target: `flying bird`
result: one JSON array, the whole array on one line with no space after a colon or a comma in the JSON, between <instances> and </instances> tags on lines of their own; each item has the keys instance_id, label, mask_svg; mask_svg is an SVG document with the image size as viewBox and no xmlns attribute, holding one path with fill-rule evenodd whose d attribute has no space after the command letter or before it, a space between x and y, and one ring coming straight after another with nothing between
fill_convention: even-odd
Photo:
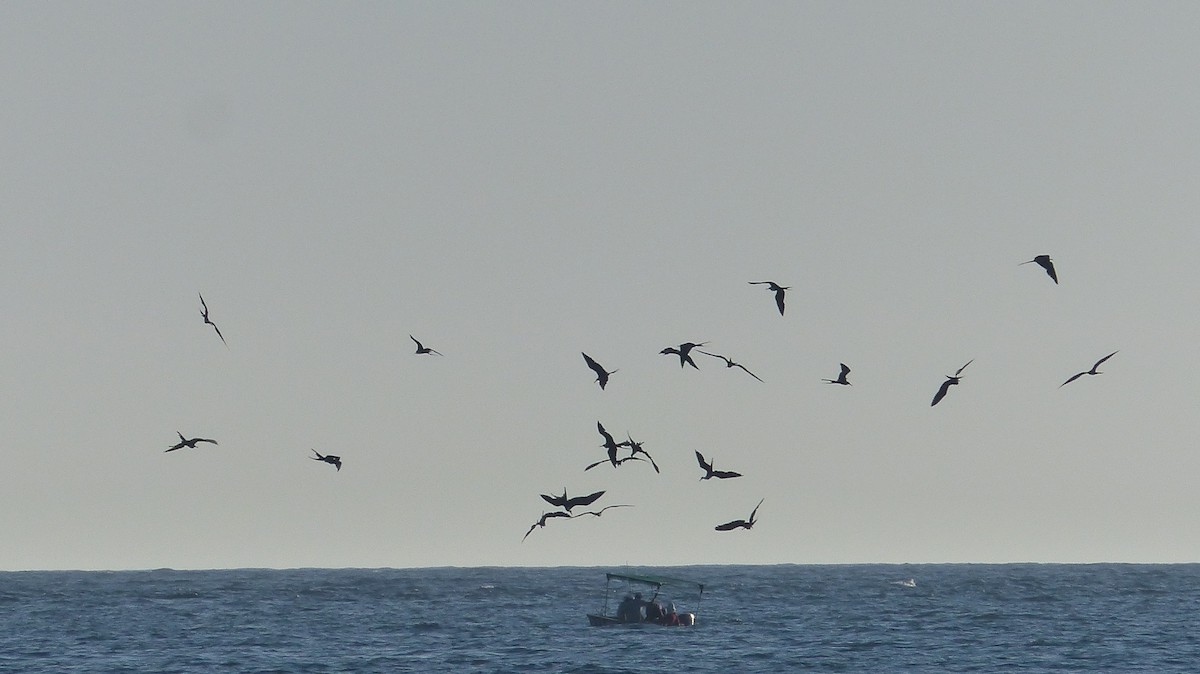
<instances>
[{"instance_id":1,"label":"flying bird","mask_svg":"<svg viewBox=\"0 0 1200 674\"><path fill-rule=\"evenodd\" d=\"M721 531L728 531L738 528L751 529L755 523L756 513L759 507L765 499L762 499L752 512L749 520L735 520L716 526L714 530Z\"/></svg>"},{"instance_id":2,"label":"flying bird","mask_svg":"<svg viewBox=\"0 0 1200 674\"><path fill-rule=\"evenodd\" d=\"M931 406L938 404L947 393L949 386L959 384L961 372L974 361L972 360L957 370L955 375L951 376L947 374L946 379L942 384L931 402Z\"/></svg>"},{"instance_id":3,"label":"flying bird","mask_svg":"<svg viewBox=\"0 0 1200 674\"><path fill-rule=\"evenodd\" d=\"M194 449L199 442L204 442L216 445L219 444L215 440L203 438L199 438L185 439L181 433L176 432L180 439L179 443L165 450L165 452L171 452L185 447Z\"/></svg>"},{"instance_id":4,"label":"flying bird","mask_svg":"<svg viewBox=\"0 0 1200 674\"><path fill-rule=\"evenodd\" d=\"M631 452L629 459L635 458L639 454L643 454L652 465L656 473L660 473L659 468L651 455L643 449L642 443L633 440L631 435L627 434L628 440L627 442L619 443L630 448Z\"/></svg>"},{"instance_id":5,"label":"flying bird","mask_svg":"<svg viewBox=\"0 0 1200 674\"><path fill-rule=\"evenodd\" d=\"M686 364L690 364L694 369L699 369L690 355L690 351L696 347L706 345L708 342L698 343L685 342L677 347L667 347L659 352L664 355L669 354L679 355L681 368Z\"/></svg>"},{"instance_id":6,"label":"flying bird","mask_svg":"<svg viewBox=\"0 0 1200 674\"><path fill-rule=\"evenodd\" d=\"M418 340L410 334L410 339L416 343L416 354L435 354L440 356L445 355L435 350L427 347L426 347Z\"/></svg>"},{"instance_id":7,"label":"flying bird","mask_svg":"<svg viewBox=\"0 0 1200 674\"><path fill-rule=\"evenodd\" d=\"M843 363L840 363L841 370L837 379L822 379L822 381L833 384L852 385L846 378L851 371L849 367Z\"/></svg>"},{"instance_id":8,"label":"flying bird","mask_svg":"<svg viewBox=\"0 0 1200 674\"><path fill-rule=\"evenodd\" d=\"M1019 264L1022 265L1032 263L1036 263L1044 269L1049 277L1058 285L1058 281L1055 269L1052 261L1049 255L1044 254L1037 256L1031 260Z\"/></svg>"},{"instance_id":9,"label":"flying bird","mask_svg":"<svg viewBox=\"0 0 1200 674\"><path fill-rule=\"evenodd\" d=\"M770 291L775 292L775 301L779 312L781 316L784 314L785 306L785 291L790 287L783 287L772 281L761 281L759 282L748 282L751 284L767 284Z\"/></svg>"},{"instance_id":10,"label":"flying bird","mask_svg":"<svg viewBox=\"0 0 1200 674\"><path fill-rule=\"evenodd\" d=\"M696 349L699 353L724 360L727 368L738 367L754 378L762 382L762 379L739 363L735 362L729 357Z\"/></svg>"},{"instance_id":11,"label":"flying bird","mask_svg":"<svg viewBox=\"0 0 1200 674\"><path fill-rule=\"evenodd\" d=\"M228 347L227 343L220 330L216 324L209 319L209 311L205 302L201 294L198 293L202 306L201 313L204 323L212 326L224 344Z\"/></svg>"},{"instance_id":12,"label":"flying bird","mask_svg":"<svg viewBox=\"0 0 1200 674\"><path fill-rule=\"evenodd\" d=\"M593 370L597 376L596 380L602 390L605 388L610 375L617 372L619 370L607 371L597 362L586 354L581 352L583 357L589 368Z\"/></svg>"},{"instance_id":13,"label":"flying bird","mask_svg":"<svg viewBox=\"0 0 1200 674\"><path fill-rule=\"evenodd\" d=\"M1118 352L1114 351L1096 362L1089 371L1081 372L1072 376L1062 384L1061 383L1060 388L1084 375L1095 375L1102 374L1097 368Z\"/></svg>"},{"instance_id":14,"label":"flying bird","mask_svg":"<svg viewBox=\"0 0 1200 674\"><path fill-rule=\"evenodd\" d=\"M533 524L522 538L522 542L537 528L546 526L547 521L552 518L571 517L569 513L561 511L551 511L553 512L543 513L537 522Z\"/></svg>"},{"instance_id":15,"label":"flying bird","mask_svg":"<svg viewBox=\"0 0 1200 674\"><path fill-rule=\"evenodd\" d=\"M616 467L625 462L632 460L637 460L644 461L646 460L639 456L630 456L619 459L616 459L612 466ZM584 468L585 472L600 465L611 462L606 458L590 464Z\"/></svg>"},{"instance_id":16,"label":"flying bird","mask_svg":"<svg viewBox=\"0 0 1200 674\"><path fill-rule=\"evenodd\" d=\"M610 505L603 508L598 511L585 511L571 515L572 518L584 515L592 515L597 517L601 516L603 512L611 508L628 507L633 507L632 504L613 504L615 505Z\"/></svg>"},{"instance_id":17,"label":"flying bird","mask_svg":"<svg viewBox=\"0 0 1200 674\"><path fill-rule=\"evenodd\" d=\"M335 466L339 473L342 463L340 457L335 455L322 455L314 449L312 450L316 456L308 458L328 463Z\"/></svg>"},{"instance_id":18,"label":"flying bird","mask_svg":"<svg viewBox=\"0 0 1200 674\"><path fill-rule=\"evenodd\" d=\"M731 471L726 471L714 470L712 462L706 461L700 451L694 451L700 467L707 473L699 479L703 480L712 478L723 479L741 477L742 474Z\"/></svg>"},{"instance_id":19,"label":"flying bird","mask_svg":"<svg viewBox=\"0 0 1200 674\"><path fill-rule=\"evenodd\" d=\"M601 422L597 421L597 426L599 433L603 436L604 440L603 447L607 450L608 459L614 467L618 465L617 454L622 444L616 443L612 436L606 431Z\"/></svg>"},{"instance_id":20,"label":"flying bird","mask_svg":"<svg viewBox=\"0 0 1200 674\"><path fill-rule=\"evenodd\" d=\"M568 498L565 488L562 496L550 495L542 494L541 496L544 500L552 505L562 508L569 512L573 507L590 505L601 497L606 492L603 490L584 496Z\"/></svg>"}]
</instances>

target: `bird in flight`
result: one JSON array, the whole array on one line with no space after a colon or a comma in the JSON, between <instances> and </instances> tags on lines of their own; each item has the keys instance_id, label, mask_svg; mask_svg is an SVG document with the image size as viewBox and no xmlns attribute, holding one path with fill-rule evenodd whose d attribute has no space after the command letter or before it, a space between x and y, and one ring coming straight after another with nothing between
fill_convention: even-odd
<instances>
[{"instance_id":1,"label":"bird in flight","mask_svg":"<svg viewBox=\"0 0 1200 674\"><path fill-rule=\"evenodd\" d=\"M314 449L312 450L316 456L308 458L328 463L335 466L339 473L342 463L340 457L335 455L322 455Z\"/></svg>"},{"instance_id":2,"label":"bird in flight","mask_svg":"<svg viewBox=\"0 0 1200 674\"><path fill-rule=\"evenodd\" d=\"M562 508L569 512L573 507L590 505L601 497L606 492L603 490L584 496L574 497L568 497L565 487L564 492L562 496L541 494L541 498L552 505Z\"/></svg>"},{"instance_id":3,"label":"bird in flight","mask_svg":"<svg viewBox=\"0 0 1200 674\"><path fill-rule=\"evenodd\" d=\"M938 404L947 393L949 386L959 384L961 372L974 361L972 360L957 370L954 376L947 375L946 380L942 384L931 402L931 406Z\"/></svg>"},{"instance_id":4,"label":"bird in flight","mask_svg":"<svg viewBox=\"0 0 1200 674\"><path fill-rule=\"evenodd\" d=\"M615 504L613 505L606 506L598 511L585 511L571 515L572 518L584 515L592 515L597 517L601 516L603 512L611 508L628 507L632 507L632 504Z\"/></svg>"},{"instance_id":5,"label":"bird in flight","mask_svg":"<svg viewBox=\"0 0 1200 674\"><path fill-rule=\"evenodd\" d=\"M772 281L760 281L758 282L748 282L751 284L767 284L769 290L774 292L776 305L781 316L784 314L785 306L785 291L791 287L783 287Z\"/></svg>"},{"instance_id":6,"label":"bird in flight","mask_svg":"<svg viewBox=\"0 0 1200 674\"><path fill-rule=\"evenodd\" d=\"M728 531L738 528L751 529L755 523L756 513L759 507L765 499L763 499L755 507L748 520L736 520L715 526L715 530L720 531Z\"/></svg>"},{"instance_id":7,"label":"bird in flight","mask_svg":"<svg viewBox=\"0 0 1200 674\"><path fill-rule=\"evenodd\" d=\"M643 449L643 444L632 439L631 435L627 434L628 440L619 444L629 447L632 450L629 459L635 458L639 454L643 454L652 465L656 473L660 473L659 468L651 455Z\"/></svg>"},{"instance_id":8,"label":"bird in flight","mask_svg":"<svg viewBox=\"0 0 1200 674\"><path fill-rule=\"evenodd\" d=\"M840 373L836 379L822 379L822 381L833 384L852 385L846 378L852 369L843 363L840 363Z\"/></svg>"},{"instance_id":9,"label":"bird in flight","mask_svg":"<svg viewBox=\"0 0 1200 674\"><path fill-rule=\"evenodd\" d=\"M630 460L635 460L646 461L642 457L636 456L629 456L617 460L613 463L614 467L618 466ZM585 472L602 464L609 463L609 459L606 458L590 464L584 468Z\"/></svg>"},{"instance_id":10,"label":"bird in flight","mask_svg":"<svg viewBox=\"0 0 1200 674\"><path fill-rule=\"evenodd\" d=\"M685 342L687 343L680 344L678 348L672 347L668 347L663 349L659 354L673 354L679 356L681 368L686 364L690 364L694 369L699 369L690 355L690 351L696 347L706 345L708 342L698 343Z\"/></svg>"},{"instance_id":11,"label":"bird in flight","mask_svg":"<svg viewBox=\"0 0 1200 674\"><path fill-rule=\"evenodd\" d=\"M416 354L434 354L442 356L443 354L433 349L424 346L423 344L410 334L410 339L416 343Z\"/></svg>"},{"instance_id":12,"label":"bird in flight","mask_svg":"<svg viewBox=\"0 0 1200 674\"><path fill-rule=\"evenodd\" d=\"M735 362L729 357L696 349L700 353L724 360L727 368L738 367L757 380L761 382L764 381L762 379L739 363Z\"/></svg>"},{"instance_id":13,"label":"bird in flight","mask_svg":"<svg viewBox=\"0 0 1200 674\"><path fill-rule=\"evenodd\" d=\"M219 444L215 440L203 438L198 438L186 439L181 433L176 432L180 439L179 443L164 451L167 452L171 452L185 447L194 449L199 442L204 442L216 445Z\"/></svg>"},{"instance_id":14,"label":"bird in flight","mask_svg":"<svg viewBox=\"0 0 1200 674\"><path fill-rule=\"evenodd\" d=\"M595 372L597 376L596 380L602 390L605 388L610 375L617 372L619 370L607 371L597 362L585 353L581 352L583 357L589 368Z\"/></svg>"},{"instance_id":15,"label":"bird in flight","mask_svg":"<svg viewBox=\"0 0 1200 674\"><path fill-rule=\"evenodd\" d=\"M547 521L552 518L571 517L569 513L561 511L551 511L553 512L543 513L537 522L533 524L522 538L522 542L537 528L546 526Z\"/></svg>"},{"instance_id":16,"label":"bird in flight","mask_svg":"<svg viewBox=\"0 0 1200 674\"><path fill-rule=\"evenodd\" d=\"M707 461L699 451L695 451L696 458L700 466L707 473L699 479L704 480L714 478L723 479L741 477L742 474L731 471L726 471L714 470L712 462Z\"/></svg>"},{"instance_id":17,"label":"bird in flight","mask_svg":"<svg viewBox=\"0 0 1200 674\"><path fill-rule=\"evenodd\" d=\"M1058 285L1058 281L1055 269L1052 261L1049 255L1044 254L1036 256L1033 260L1020 263L1022 265L1032 263L1036 263L1044 269L1049 277Z\"/></svg>"},{"instance_id":18,"label":"bird in flight","mask_svg":"<svg viewBox=\"0 0 1200 674\"><path fill-rule=\"evenodd\" d=\"M1095 375L1102 374L1097 368L1118 352L1114 351L1096 362L1089 371L1081 372L1072 376L1062 384L1061 383L1060 388L1084 375Z\"/></svg>"},{"instance_id":19,"label":"bird in flight","mask_svg":"<svg viewBox=\"0 0 1200 674\"><path fill-rule=\"evenodd\" d=\"M216 324L209 319L209 311L202 295L198 293L202 306L201 313L204 323L212 326L216 333L225 345L228 347L227 343L220 330Z\"/></svg>"},{"instance_id":20,"label":"bird in flight","mask_svg":"<svg viewBox=\"0 0 1200 674\"><path fill-rule=\"evenodd\" d=\"M615 468L619 464L617 457L617 453L619 449L625 443L616 443L611 434L606 431L601 422L597 421L597 426L599 433L603 436L604 440L603 446L606 450L608 459Z\"/></svg>"}]
</instances>

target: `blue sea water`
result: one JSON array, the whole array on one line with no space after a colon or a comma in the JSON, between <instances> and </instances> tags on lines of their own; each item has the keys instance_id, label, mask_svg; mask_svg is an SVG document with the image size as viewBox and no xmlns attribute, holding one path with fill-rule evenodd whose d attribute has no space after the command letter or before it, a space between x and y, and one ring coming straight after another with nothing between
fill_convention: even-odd
<instances>
[{"instance_id":1,"label":"blue sea water","mask_svg":"<svg viewBox=\"0 0 1200 674\"><path fill-rule=\"evenodd\" d=\"M577 674L643 674L647 672L1064 672L1190 672L1200 670L1200 565L960 565L698 566L650 569L532 568L343 569L0 573L0 672L559 672ZM640 626L590 627L584 615L604 606L605 570L671 575L707 583L697 607L693 595L679 594L679 609L697 609L698 624L691 628Z\"/></svg>"}]
</instances>

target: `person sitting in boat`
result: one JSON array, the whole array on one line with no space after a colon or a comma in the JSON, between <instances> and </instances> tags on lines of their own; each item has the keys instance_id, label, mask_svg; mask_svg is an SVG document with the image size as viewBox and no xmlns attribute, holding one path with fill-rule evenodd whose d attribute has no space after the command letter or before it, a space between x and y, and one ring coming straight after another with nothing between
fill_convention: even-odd
<instances>
[{"instance_id":1,"label":"person sitting in boat","mask_svg":"<svg viewBox=\"0 0 1200 674\"><path fill-rule=\"evenodd\" d=\"M641 593L634 595L626 594L620 603L617 610L617 618L622 622L642 622L642 604Z\"/></svg>"},{"instance_id":2,"label":"person sitting in boat","mask_svg":"<svg viewBox=\"0 0 1200 674\"><path fill-rule=\"evenodd\" d=\"M661 604L657 601L646 602L646 611L645 620L648 622L662 623L663 619L666 614Z\"/></svg>"},{"instance_id":3,"label":"person sitting in boat","mask_svg":"<svg viewBox=\"0 0 1200 674\"><path fill-rule=\"evenodd\" d=\"M681 624L680 619L675 607L674 603L670 603L668 608L661 621L663 625L672 626L678 626Z\"/></svg>"}]
</instances>

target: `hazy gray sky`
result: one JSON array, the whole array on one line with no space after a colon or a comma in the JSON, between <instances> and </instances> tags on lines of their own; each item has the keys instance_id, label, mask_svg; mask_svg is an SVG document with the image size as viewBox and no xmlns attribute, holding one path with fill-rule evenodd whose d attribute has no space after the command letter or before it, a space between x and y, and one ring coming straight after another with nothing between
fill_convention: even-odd
<instances>
[{"instance_id":1,"label":"hazy gray sky","mask_svg":"<svg viewBox=\"0 0 1200 674\"><path fill-rule=\"evenodd\" d=\"M1192 3L24 3L0 4L0 307L3 542L0 569L77 568L1027 561L1195 561L1200 557L1196 343L1200 196L1200 7ZM636 506L524 532L562 488ZM645 442L663 474L637 464L581 470L603 456L596 421ZM690 339L747 365L765 384L704 357L697 372L657 352ZM745 478L700 483L695 449ZM935 408L928 403L943 378L973 357L962 382ZM712 526L747 514L764 497L755 530L717 533ZM218 439L219 445L163 454L179 432ZM620 370L601 392L579 352ZM1061 286L1022 262L1044 252L1056 259ZM764 279L791 285L786 316L777 314ZM1101 376L1060 383L1118 348ZM343 457L342 472L309 459L311 448ZM229 348L199 319L200 291ZM853 387L828 386L842 361L851 366ZM446 357L413 355L410 332Z\"/></svg>"}]
</instances>

